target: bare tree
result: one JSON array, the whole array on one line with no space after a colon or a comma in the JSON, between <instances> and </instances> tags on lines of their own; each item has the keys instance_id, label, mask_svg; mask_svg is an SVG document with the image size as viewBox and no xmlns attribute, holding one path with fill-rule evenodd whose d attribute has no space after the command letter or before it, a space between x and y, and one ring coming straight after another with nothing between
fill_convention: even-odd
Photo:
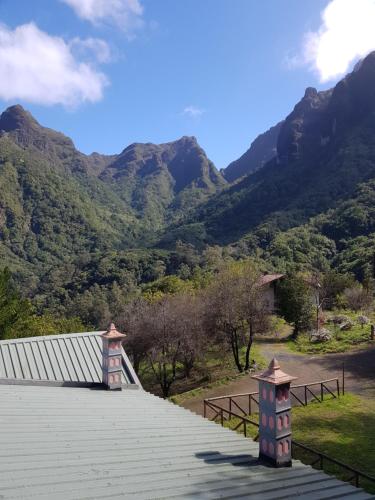
<instances>
[{"instance_id":1,"label":"bare tree","mask_svg":"<svg viewBox=\"0 0 375 500\"><path fill-rule=\"evenodd\" d=\"M182 350L182 345L181 338L179 334L177 316L176 311L174 310L171 298L166 296L159 301L150 305L150 312L154 321L150 325L150 330L152 341L152 346L148 354L149 363L156 380L160 386L164 398L169 396L171 387L178 377L177 366Z\"/></svg>"},{"instance_id":2,"label":"bare tree","mask_svg":"<svg viewBox=\"0 0 375 500\"><path fill-rule=\"evenodd\" d=\"M243 369L240 357L240 350L242 345L243 327L243 319L239 311L240 298L233 274L228 268L219 274L218 274L211 286L207 290L206 326L216 337L219 341L223 340L229 343L237 369L241 372Z\"/></svg>"},{"instance_id":3,"label":"bare tree","mask_svg":"<svg viewBox=\"0 0 375 500\"><path fill-rule=\"evenodd\" d=\"M241 273L239 287L242 293L241 307L248 331L246 341L245 365L243 369L248 370L250 367L250 353L254 338L255 333L263 333L269 327L269 309L262 290L259 271L249 262L245 262L241 269Z\"/></svg>"},{"instance_id":4,"label":"bare tree","mask_svg":"<svg viewBox=\"0 0 375 500\"><path fill-rule=\"evenodd\" d=\"M177 318L176 325L177 331L176 333L179 337L181 341L181 351L180 360L184 369L184 375L187 379L189 377L197 359L202 355L205 350L206 344L206 336L203 327L203 322L204 304L200 297L192 294L182 294L172 298L171 301Z\"/></svg>"},{"instance_id":5,"label":"bare tree","mask_svg":"<svg viewBox=\"0 0 375 500\"><path fill-rule=\"evenodd\" d=\"M144 299L140 298L137 298L125 306L121 314L116 318L116 322L121 330L126 333L127 337L125 340L125 348L132 361L134 369L138 376L140 375L140 371L141 363L147 359L147 356L152 346L152 336L150 333L150 303Z\"/></svg>"},{"instance_id":6,"label":"bare tree","mask_svg":"<svg viewBox=\"0 0 375 500\"><path fill-rule=\"evenodd\" d=\"M264 329L264 324L268 315L268 310L260 284L260 273L251 262L242 262L228 266L218 274L214 282L208 290L209 300L208 314L216 330L222 334L224 339L229 343L237 369L241 372L250 368L250 355L255 333ZM242 360L241 351L246 346L244 358Z\"/></svg>"}]
</instances>

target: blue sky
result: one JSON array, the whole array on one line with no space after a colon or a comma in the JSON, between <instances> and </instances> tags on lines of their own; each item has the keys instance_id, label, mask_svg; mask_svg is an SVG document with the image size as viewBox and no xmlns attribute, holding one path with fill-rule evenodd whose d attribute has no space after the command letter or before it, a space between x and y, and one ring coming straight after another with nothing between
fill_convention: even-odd
<instances>
[{"instance_id":1,"label":"blue sky","mask_svg":"<svg viewBox=\"0 0 375 500\"><path fill-rule=\"evenodd\" d=\"M366 40L358 47L343 49L343 39L348 35L347 26L353 17L353 0L53 0L0 0L0 70L2 74L0 86L1 109L18 102L24 105L44 125L61 131L72 138L82 152L118 153L132 142L168 142L185 135L194 135L218 168L222 168L242 154L256 136L286 116L303 94L307 85L322 89L331 87L359 57L372 48L373 40ZM356 12L360 3L368 9L356 22L360 25L370 15L372 31L374 0L355 0ZM347 19L343 26L339 9L346 6Z\"/></svg>"}]
</instances>

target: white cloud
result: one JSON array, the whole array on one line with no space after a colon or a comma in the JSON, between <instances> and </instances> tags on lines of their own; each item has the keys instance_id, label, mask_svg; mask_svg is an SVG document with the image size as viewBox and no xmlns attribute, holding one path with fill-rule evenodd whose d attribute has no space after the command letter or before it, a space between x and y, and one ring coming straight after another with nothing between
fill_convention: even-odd
<instances>
[{"instance_id":1,"label":"white cloud","mask_svg":"<svg viewBox=\"0 0 375 500\"><path fill-rule=\"evenodd\" d=\"M331 0L322 13L322 23L318 31L305 34L303 54L300 60L303 64L309 64L318 74L321 82L329 81L346 73L353 62L375 49L375 0Z\"/></svg>"},{"instance_id":2,"label":"white cloud","mask_svg":"<svg viewBox=\"0 0 375 500\"><path fill-rule=\"evenodd\" d=\"M73 8L78 17L89 21L94 24L98 24L101 22L107 22L117 26L130 36L135 32L133 31L143 25L142 17L143 8L139 0L60 0Z\"/></svg>"},{"instance_id":3,"label":"white cloud","mask_svg":"<svg viewBox=\"0 0 375 500\"><path fill-rule=\"evenodd\" d=\"M87 57L89 58L93 56L94 60L96 60L100 63L107 63L111 62L112 58L111 50L109 46L103 39L93 38L81 39L77 37L72 39L69 44L73 52L78 54L77 55L84 58Z\"/></svg>"},{"instance_id":4,"label":"white cloud","mask_svg":"<svg viewBox=\"0 0 375 500\"><path fill-rule=\"evenodd\" d=\"M30 102L48 105L61 104L74 107L84 101L95 102L102 98L104 88L108 83L107 77L86 62L80 61L73 55L70 44L65 42L62 38L52 36L42 31L33 23L18 26L13 31L4 25L0 25L0 85L0 97L6 101L20 99Z\"/></svg>"},{"instance_id":5,"label":"white cloud","mask_svg":"<svg viewBox=\"0 0 375 500\"><path fill-rule=\"evenodd\" d=\"M196 117L200 117L204 112L205 114L205 110L192 105L188 105L190 106L185 107L182 113L184 115L195 118Z\"/></svg>"}]
</instances>

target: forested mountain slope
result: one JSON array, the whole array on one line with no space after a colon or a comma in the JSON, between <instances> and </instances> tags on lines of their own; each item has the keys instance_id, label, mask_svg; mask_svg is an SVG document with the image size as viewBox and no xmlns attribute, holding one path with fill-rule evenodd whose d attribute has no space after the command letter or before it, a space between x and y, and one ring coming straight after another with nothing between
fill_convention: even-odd
<instances>
[{"instance_id":1,"label":"forested mountain slope","mask_svg":"<svg viewBox=\"0 0 375 500\"><path fill-rule=\"evenodd\" d=\"M167 216L169 221L177 218L182 211L190 210L219 190L227 183L199 145L194 137L183 137L173 142L158 145L152 144L133 144L128 147L103 169L99 177L103 182L111 186L116 193L143 219L146 224L156 228L164 226Z\"/></svg>"},{"instance_id":2,"label":"forested mountain slope","mask_svg":"<svg viewBox=\"0 0 375 500\"><path fill-rule=\"evenodd\" d=\"M133 245L140 235L140 225L136 218L127 209L126 205L92 174L86 158L75 149L72 142L62 134L40 127L34 119L18 105L2 113L0 120L0 252L3 264L13 264L20 268L41 268L66 260L80 252L88 252L98 249L104 250L112 246L119 248L124 245Z\"/></svg>"},{"instance_id":3,"label":"forested mountain slope","mask_svg":"<svg viewBox=\"0 0 375 500\"><path fill-rule=\"evenodd\" d=\"M41 126L22 106L16 105L9 108L0 115L0 255L2 264L35 277L43 274L52 266L75 259L78 255L118 250L145 246L153 239L155 229L163 227L167 220L177 220L182 210L195 207L209 196L222 188L227 183L193 138L184 137L178 141L158 146L151 144L136 144L128 147L119 155L106 156L95 153L88 156L79 152L69 138L58 132Z\"/></svg>"},{"instance_id":4,"label":"forested mountain slope","mask_svg":"<svg viewBox=\"0 0 375 500\"><path fill-rule=\"evenodd\" d=\"M196 211L195 215L188 220L184 228L172 230L166 237L166 241L185 234L188 239L193 229L195 242L199 240L227 244L237 240L258 227L266 225L282 230L305 223L313 216L335 207L344 200L353 196L359 184L375 178L375 53L370 53L356 70L341 81L332 90L321 92L309 88L302 99L282 124L278 137L277 156L256 172L247 176L243 180L213 197Z\"/></svg>"}]
</instances>

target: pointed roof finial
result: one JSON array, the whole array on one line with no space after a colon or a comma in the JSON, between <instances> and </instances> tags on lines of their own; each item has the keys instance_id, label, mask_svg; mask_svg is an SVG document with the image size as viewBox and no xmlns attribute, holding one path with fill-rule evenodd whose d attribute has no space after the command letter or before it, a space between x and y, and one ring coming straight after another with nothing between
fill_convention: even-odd
<instances>
[{"instance_id":1,"label":"pointed roof finial","mask_svg":"<svg viewBox=\"0 0 375 500\"><path fill-rule=\"evenodd\" d=\"M117 330L115 324L112 322L109 327L107 331L104 334L100 335L105 338L112 339L122 339L126 337L126 335L122 333Z\"/></svg>"},{"instance_id":2,"label":"pointed roof finial","mask_svg":"<svg viewBox=\"0 0 375 500\"><path fill-rule=\"evenodd\" d=\"M253 375L252 378L265 381L273 384L277 385L289 382L296 379L297 377L292 376L285 373L281 370L278 360L274 357L271 361L267 369L263 372L257 375Z\"/></svg>"}]
</instances>

